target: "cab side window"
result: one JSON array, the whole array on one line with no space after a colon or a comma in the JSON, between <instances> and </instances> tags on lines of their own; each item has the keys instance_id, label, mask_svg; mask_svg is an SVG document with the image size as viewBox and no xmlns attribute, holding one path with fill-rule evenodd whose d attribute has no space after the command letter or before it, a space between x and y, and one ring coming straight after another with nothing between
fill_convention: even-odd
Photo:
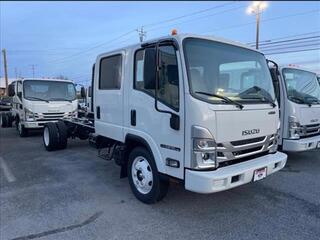
<instances>
[{"instance_id":1,"label":"cab side window","mask_svg":"<svg viewBox=\"0 0 320 240\"><path fill-rule=\"evenodd\" d=\"M116 55L107 57L101 59L100 64L99 85L99 89L103 90L120 89L121 85L122 61L122 56L120 54Z\"/></svg>"},{"instance_id":2,"label":"cab side window","mask_svg":"<svg viewBox=\"0 0 320 240\"><path fill-rule=\"evenodd\" d=\"M159 76L159 84L157 94L159 101L178 112L179 110L179 77L177 60L176 51L174 47L170 45L165 46L159 46L159 65L160 69ZM134 88L141 91L145 92L153 97L154 97L155 93L155 89L144 89L144 79L143 75L144 71L144 49L136 51L135 58L135 73Z\"/></svg>"}]
</instances>

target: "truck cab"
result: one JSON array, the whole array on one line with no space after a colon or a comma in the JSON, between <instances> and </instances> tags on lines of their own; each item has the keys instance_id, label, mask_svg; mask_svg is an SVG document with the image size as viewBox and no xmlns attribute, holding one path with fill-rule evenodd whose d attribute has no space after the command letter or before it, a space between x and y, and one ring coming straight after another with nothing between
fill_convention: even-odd
<instances>
[{"instance_id":1,"label":"truck cab","mask_svg":"<svg viewBox=\"0 0 320 240\"><path fill-rule=\"evenodd\" d=\"M12 114L14 119L20 136L25 137L30 129L40 129L44 127L45 123L52 121L56 121L62 118L75 117L77 114L78 101L76 98L75 86L72 81L68 80L52 79L45 79L43 78L39 79L27 78L12 82L9 86L9 93L12 97Z\"/></svg>"},{"instance_id":2,"label":"truck cab","mask_svg":"<svg viewBox=\"0 0 320 240\"><path fill-rule=\"evenodd\" d=\"M213 193L233 188L265 177L284 168L288 156L277 151L280 124L278 107L270 74L266 60L263 54L244 45L223 39L186 34L156 39L99 55L96 60L94 71L93 92L95 121L94 125L95 133L107 142L114 142L125 152L122 164L126 169L132 191L138 199L149 204L162 198L167 188L167 178L174 178L183 182L185 189L200 193Z\"/></svg>"},{"instance_id":3,"label":"truck cab","mask_svg":"<svg viewBox=\"0 0 320 240\"><path fill-rule=\"evenodd\" d=\"M273 80L277 90L277 97L280 104L280 112L281 126L279 143L283 151L296 152L305 151L320 148L320 86L315 73L297 67L289 66L283 66L278 68L278 71L274 66L270 69L272 73Z\"/></svg>"}]
</instances>

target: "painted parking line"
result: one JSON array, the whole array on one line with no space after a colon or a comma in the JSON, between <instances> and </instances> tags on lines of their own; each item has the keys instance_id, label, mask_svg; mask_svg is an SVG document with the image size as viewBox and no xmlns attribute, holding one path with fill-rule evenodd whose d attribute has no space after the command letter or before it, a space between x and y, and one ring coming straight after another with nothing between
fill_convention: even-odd
<instances>
[{"instance_id":1,"label":"painted parking line","mask_svg":"<svg viewBox=\"0 0 320 240\"><path fill-rule=\"evenodd\" d=\"M7 181L10 182L15 182L16 180L15 176L13 174L10 169L7 165L5 161L1 156L0 159L0 167L2 170Z\"/></svg>"}]
</instances>

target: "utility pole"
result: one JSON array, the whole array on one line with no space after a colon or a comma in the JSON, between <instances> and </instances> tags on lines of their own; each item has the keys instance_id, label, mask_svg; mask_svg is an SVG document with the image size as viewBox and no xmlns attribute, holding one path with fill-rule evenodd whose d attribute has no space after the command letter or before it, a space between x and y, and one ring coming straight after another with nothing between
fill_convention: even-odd
<instances>
[{"instance_id":1,"label":"utility pole","mask_svg":"<svg viewBox=\"0 0 320 240\"><path fill-rule=\"evenodd\" d=\"M258 13L256 15L256 49L259 49L259 35L260 19L260 14L261 14L259 10Z\"/></svg>"},{"instance_id":2,"label":"utility pole","mask_svg":"<svg viewBox=\"0 0 320 240\"><path fill-rule=\"evenodd\" d=\"M254 1L247 9L247 13L250 14L255 14L256 16L256 49L259 49L259 39L260 23L260 19L262 11L266 9L268 5L267 4L266 2L262 1Z\"/></svg>"},{"instance_id":3,"label":"utility pole","mask_svg":"<svg viewBox=\"0 0 320 240\"><path fill-rule=\"evenodd\" d=\"M2 52L3 54L4 66L5 82L5 94L8 95L8 78L7 65L6 50L7 49L3 49Z\"/></svg>"},{"instance_id":4,"label":"utility pole","mask_svg":"<svg viewBox=\"0 0 320 240\"><path fill-rule=\"evenodd\" d=\"M33 79L35 78L35 69L36 65L34 64L29 65L31 66L32 71Z\"/></svg>"},{"instance_id":5,"label":"utility pole","mask_svg":"<svg viewBox=\"0 0 320 240\"><path fill-rule=\"evenodd\" d=\"M140 42L143 42L145 37L146 37L146 31L144 31L143 26L141 28L136 30L138 32L139 36Z\"/></svg>"}]
</instances>

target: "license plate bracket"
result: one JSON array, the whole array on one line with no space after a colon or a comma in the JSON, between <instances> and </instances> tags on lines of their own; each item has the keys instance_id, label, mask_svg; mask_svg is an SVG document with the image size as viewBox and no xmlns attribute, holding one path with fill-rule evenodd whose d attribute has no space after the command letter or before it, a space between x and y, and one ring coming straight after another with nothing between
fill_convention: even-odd
<instances>
[{"instance_id":1,"label":"license plate bracket","mask_svg":"<svg viewBox=\"0 0 320 240\"><path fill-rule=\"evenodd\" d=\"M266 177L267 175L267 167L263 167L265 168L256 169L254 172L253 181L255 181L253 182L258 181Z\"/></svg>"}]
</instances>

